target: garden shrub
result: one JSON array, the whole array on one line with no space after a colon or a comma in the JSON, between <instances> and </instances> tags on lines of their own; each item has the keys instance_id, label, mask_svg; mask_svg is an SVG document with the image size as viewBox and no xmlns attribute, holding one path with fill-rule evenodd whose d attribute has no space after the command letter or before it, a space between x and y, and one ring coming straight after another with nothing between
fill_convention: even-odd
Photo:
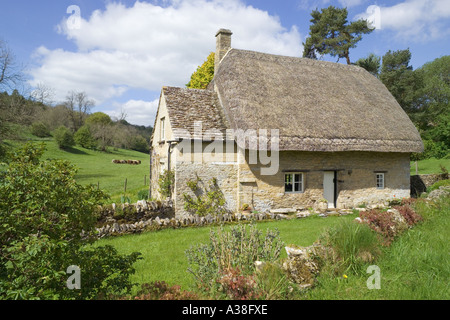
<instances>
[{"instance_id":1,"label":"garden shrub","mask_svg":"<svg viewBox=\"0 0 450 320\"><path fill-rule=\"evenodd\" d=\"M231 268L225 271L222 271L222 276L216 281L219 285L218 291L224 293L226 297L232 300L254 300L260 298L260 293L258 292L257 283L254 275L249 275L243 274L238 267L234 268Z\"/></svg>"},{"instance_id":2,"label":"garden shrub","mask_svg":"<svg viewBox=\"0 0 450 320\"><path fill-rule=\"evenodd\" d=\"M418 223L424 219L418 214L414 211L410 205L404 205L402 206L394 206L393 209L396 209L405 220L408 225L412 226Z\"/></svg>"},{"instance_id":3,"label":"garden shrub","mask_svg":"<svg viewBox=\"0 0 450 320\"><path fill-rule=\"evenodd\" d=\"M232 226L227 233L222 225L215 230L211 229L210 234L210 242L207 244L200 244L196 246L191 246L186 252L189 265L188 272L192 273L199 288L209 290L215 287L218 279L229 272L235 272L237 268L244 275L250 275L254 273L255 269L254 261L274 261L279 258L282 249L285 245L280 238L277 230L273 231L268 229L265 235L253 224L247 225L242 225Z\"/></svg>"},{"instance_id":4,"label":"garden shrub","mask_svg":"<svg viewBox=\"0 0 450 320\"><path fill-rule=\"evenodd\" d=\"M112 246L90 248L89 244L95 240L95 226L97 219L96 208L106 199L106 195L94 186L82 186L76 183L75 176L76 170L68 161L55 160L40 162L45 146L37 147L31 144L27 144L13 156L7 170L0 174L0 299L94 299L128 291L132 286L128 276L134 272L132 265L139 257L138 253L121 256ZM65 285L68 278L66 271L70 265L77 265L81 270L81 290L69 290Z\"/></svg>"}]
</instances>

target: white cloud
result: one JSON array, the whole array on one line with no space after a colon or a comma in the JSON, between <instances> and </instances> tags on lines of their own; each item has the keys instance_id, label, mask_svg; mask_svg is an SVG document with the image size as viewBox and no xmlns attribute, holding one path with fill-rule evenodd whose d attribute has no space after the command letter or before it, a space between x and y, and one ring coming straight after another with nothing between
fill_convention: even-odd
<instances>
[{"instance_id":1,"label":"white cloud","mask_svg":"<svg viewBox=\"0 0 450 320\"><path fill-rule=\"evenodd\" d=\"M120 118L122 114L126 114L126 121L135 125L152 126L154 125L154 119L155 119L159 101L159 99L150 102L141 100L130 100L124 103L114 103L114 110L109 110L103 111L109 115L113 118Z\"/></svg>"},{"instance_id":2,"label":"white cloud","mask_svg":"<svg viewBox=\"0 0 450 320\"><path fill-rule=\"evenodd\" d=\"M449 34L450 30L448 23L450 16L450 4L448 0L406 0L395 5L388 7L379 7L379 25L381 30L393 30L396 34L397 39L408 41L422 41L433 40ZM360 13L357 17L365 19L373 17L373 12Z\"/></svg>"},{"instance_id":3,"label":"white cloud","mask_svg":"<svg viewBox=\"0 0 450 320\"><path fill-rule=\"evenodd\" d=\"M54 88L58 99L62 100L69 90L84 91L99 104L121 96L129 89L142 89L159 92L163 85L184 86L192 73L206 58L210 51L215 51L215 32L222 27L233 30L232 47L293 56L300 56L302 52L301 37L296 26L287 29L282 26L278 18L270 15L265 11L249 6L238 0L174 0L165 2L164 6L138 1L131 8L117 2L108 2L104 10L97 10L89 17L84 17L82 6L80 28L68 28L66 18L58 25L59 32L77 45L77 51L69 51L61 49L50 50L43 46L36 51L35 57L39 62L38 66L30 71L32 78L31 85L43 82Z\"/></svg>"}]
</instances>

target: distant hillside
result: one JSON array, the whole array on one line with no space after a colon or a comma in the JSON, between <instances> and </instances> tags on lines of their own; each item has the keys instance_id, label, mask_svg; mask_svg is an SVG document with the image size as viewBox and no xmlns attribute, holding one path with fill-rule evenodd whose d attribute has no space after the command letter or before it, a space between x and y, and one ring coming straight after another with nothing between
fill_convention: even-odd
<instances>
[{"instance_id":1,"label":"distant hillside","mask_svg":"<svg viewBox=\"0 0 450 320\"><path fill-rule=\"evenodd\" d=\"M53 159L67 160L72 163L78 170L76 177L77 182L83 185L94 184L111 196L111 201L117 203L121 203L121 197L125 195L133 202L138 200L137 196L139 191L149 189L149 166L150 162L148 154L131 150L109 148L107 152L97 151L76 146L66 150L59 149L56 142L51 138L43 139L35 138L31 139L36 143L44 143L47 149L43 155L42 160ZM142 163L138 165L124 164L114 164L112 160L138 160ZM19 146L23 142L17 141L6 141L10 150ZM125 193L125 179L127 183Z\"/></svg>"}]
</instances>

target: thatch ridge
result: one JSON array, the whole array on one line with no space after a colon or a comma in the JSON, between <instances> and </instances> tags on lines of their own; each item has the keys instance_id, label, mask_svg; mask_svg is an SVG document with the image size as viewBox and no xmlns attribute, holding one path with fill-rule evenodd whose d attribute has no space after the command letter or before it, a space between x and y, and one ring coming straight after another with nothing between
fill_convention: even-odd
<instances>
[{"instance_id":1,"label":"thatch ridge","mask_svg":"<svg viewBox=\"0 0 450 320\"><path fill-rule=\"evenodd\" d=\"M378 79L360 67L310 59L274 55L244 50L231 49L223 59L214 78L214 86L222 102L225 116L231 129L280 129L280 150L330 151L420 152L423 150L423 143L417 130L395 99Z\"/></svg>"}]
</instances>

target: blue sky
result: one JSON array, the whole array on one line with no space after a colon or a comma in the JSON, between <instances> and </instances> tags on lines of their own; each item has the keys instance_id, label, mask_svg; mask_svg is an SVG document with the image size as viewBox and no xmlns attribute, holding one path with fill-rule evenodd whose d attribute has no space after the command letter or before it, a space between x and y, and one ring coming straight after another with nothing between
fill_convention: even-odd
<instances>
[{"instance_id":1,"label":"blue sky","mask_svg":"<svg viewBox=\"0 0 450 320\"><path fill-rule=\"evenodd\" d=\"M411 63L414 69L450 52L450 0L308 0L279 1L257 0L173 0L137 1L133 0L4 0L0 14L0 39L6 42L24 68L28 81L22 92L30 92L40 83L53 89L53 103L62 102L69 90L84 91L97 102L93 111L103 111L114 117L125 111L129 122L141 125L153 125L161 86L184 86L197 66L203 63L209 53L215 50L215 32L222 27L233 30L232 46L236 48L300 57L302 53L302 45L309 32L310 14L313 9L334 6L348 8L350 22L359 18L370 18L377 29L362 40L349 54L352 62L371 53L382 56L389 50L410 49L412 56ZM79 18L76 11L67 11L70 6L79 9ZM336 58L326 56L322 59L336 62Z\"/></svg>"}]
</instances>

